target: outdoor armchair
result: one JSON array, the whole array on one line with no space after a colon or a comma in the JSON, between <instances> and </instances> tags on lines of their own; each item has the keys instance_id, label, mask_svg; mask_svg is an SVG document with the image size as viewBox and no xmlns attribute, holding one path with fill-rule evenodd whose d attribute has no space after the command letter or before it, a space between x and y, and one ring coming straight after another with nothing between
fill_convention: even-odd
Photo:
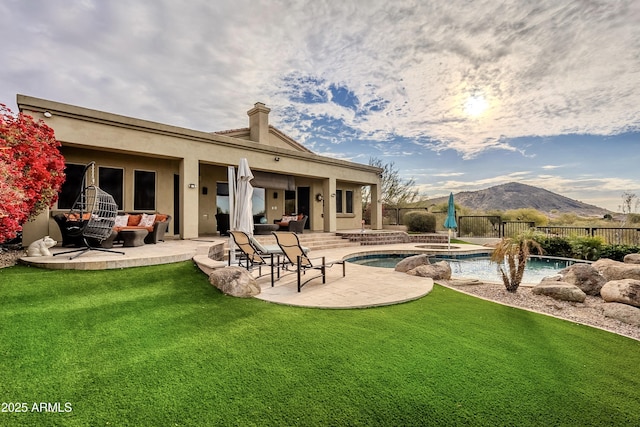
<instances>
[{"instance_id":1,"label":"outdoor armchair","mask_svg":"<svg viewBox=\"0 0 640 427\"><path fill-rule=\"evenodd\" d=\"M326 268L331 267L336 264L341 264L343 277L346 275L345 262L342 260L327 262L325 257L310 258L301 245L297 233L289 231L290 232L275 232L271 233L276 237L276 240L284 255L288 264L296 268L297 278L297 288L299 293L303 286L313 279L320 277L322 278L322 283L326 284ZM319 274L309 277L303 283L302 276L309 270L317 270ZM319 264L314 264L311 260L321 260Z\"/></svg>"},{"instance_id":2,"label":"outdoor armchair","mask_svg":"<svg viewBox=\"0 0 640 427\"><path fill-rule=\"evenodd\" d=\"M302 233L304 232L304 228L308 219L308 215L303 215L301 219L299 220L290 221L288 226L288 230L292 232L298 233Z\"/></svg>"}]
</instances>

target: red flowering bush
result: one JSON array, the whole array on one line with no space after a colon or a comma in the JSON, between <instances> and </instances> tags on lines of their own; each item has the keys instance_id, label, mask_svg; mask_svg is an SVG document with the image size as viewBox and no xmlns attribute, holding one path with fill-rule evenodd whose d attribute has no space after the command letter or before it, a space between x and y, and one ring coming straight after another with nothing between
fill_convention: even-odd
<instances>
[{"instance_id":1,"label":"red flowering bush","mask_svg":"<svg viewBox=\"0 0 640 427\"><path fill-rule=\"evenodd\" d=\"M7 106L0 103L0 243L13 239L22 228L22 224L52 205L57 199L60 188L65 179L64 170L64 159L59 150L60 144L55 138L53 130L42 121L36 122L31 116L20 113L15 116Z\"/></svg>"}]
</instances>

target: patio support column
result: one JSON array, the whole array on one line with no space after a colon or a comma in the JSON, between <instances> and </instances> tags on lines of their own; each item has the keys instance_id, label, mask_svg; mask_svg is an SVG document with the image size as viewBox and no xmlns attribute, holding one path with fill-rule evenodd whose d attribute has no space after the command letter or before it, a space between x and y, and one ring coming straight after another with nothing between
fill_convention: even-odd
<instances>
[{"instance_id":1,"label":"patio support column","mask_svg":"<svg viewBox=\"0 0 640 427\"><path fill-rule=\"evenodd\" d=\"M336 206L336 178L329 178L324 180L323 184L324 204L323 214L324 220L324 232L335 232L337 229Z\"/></svg>"},{"instance_id":2,"label":"patio support column","mask_svg":"<svg viewBox=\"0 0 640 427\"><path fill-rule=\"evenodd\" d=\"M180 204L179 208L180 212L180 237L184 239L198 238L199 222L199 162L197 158L193 157L184 157L180 163ZM195 185L195 187L190 188L190 185Z\"/></svg>"},{"instance_id":3,"label":"patio support column","mask_svg":"<svg viewBox=\"0 0 640 427\"><path fill-rule=\"evenodd\" d=\"M371 228L375 230L379 230L383 228L382 219L382 214L381 185L370 185L371 201L371 208L370 212L371 216Z\"/></svg>"}]
</instances>

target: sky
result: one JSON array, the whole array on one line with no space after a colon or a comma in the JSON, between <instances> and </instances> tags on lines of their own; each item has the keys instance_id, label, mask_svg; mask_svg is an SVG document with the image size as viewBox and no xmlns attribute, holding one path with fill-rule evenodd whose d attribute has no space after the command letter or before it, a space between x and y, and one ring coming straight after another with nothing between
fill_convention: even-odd
<instances>
[{"instance_id":1,"label":"sky","mask_svg":"<svg viewBox=\"0 0 640 427\"><path fill-rule=\"evenodd\" d=\"M414 179L422 195L432 198L462 191L473 191L513 181L536 186L617 212L624 192L640 193L640 0L529 1L467 0L147 0L0 0L0 101L16 111L16 93L203 131L216 131L248 127L246 112L258 101L271 108L270 123L318 154L366 164L373 158L392 164L405 180Z\"/></svg>"}]
</instances>

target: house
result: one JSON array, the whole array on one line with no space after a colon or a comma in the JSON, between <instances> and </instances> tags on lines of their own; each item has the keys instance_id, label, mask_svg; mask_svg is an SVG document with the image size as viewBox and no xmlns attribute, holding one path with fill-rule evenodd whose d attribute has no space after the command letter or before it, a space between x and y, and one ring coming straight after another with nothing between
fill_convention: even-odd
<instances>
[{"instance_id":1,"label":"house","mask_svg":"<svg viewBox=\"0 0 640 427\"><path fill-rule=\"evenodd\" d=\"M185 239L218 234L220 226L215 215L228 213L228 166L237 166L241 158L246 157L254 175L254 215L270 224L287 214L304 213L309 216L306 229L330 232L360 228L362 217L362 188L369 185L372 196L371 229L382 229L382 217L380 168L317 155L269 124L269 108L260 102L248 111L249 128L210 133L182 128L22 95L17 95L17 103L20 111L45 121L54 130L66 162L67 180L54 207L25 225L22 239L25 245L48 234L55 238L61 234L51 216L68 210L80 188L82 168L91 161L96 161L94 178L96 185L113 195L120 211L157 212L169 214L173 219L167 233Z\"/></svg>"}]
</instances>

